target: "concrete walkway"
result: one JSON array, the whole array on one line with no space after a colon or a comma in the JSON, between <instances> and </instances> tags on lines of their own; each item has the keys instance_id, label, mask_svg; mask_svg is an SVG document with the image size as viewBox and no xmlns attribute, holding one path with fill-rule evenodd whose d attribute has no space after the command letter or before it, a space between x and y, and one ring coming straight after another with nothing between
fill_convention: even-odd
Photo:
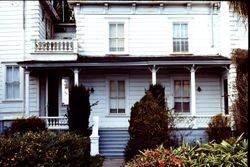
<instances>
[{"instance_id":1,"label":"concrete walkway","mask_svg":"<svg viewBox=\"0 0 250 167\"><path fill-rule=\"evenodd\" d=\"M124 159L120 158L105 158L104 162L103 163L103 167L122 167L126 164L124 164Z\"/></svg>"}]
</instances>

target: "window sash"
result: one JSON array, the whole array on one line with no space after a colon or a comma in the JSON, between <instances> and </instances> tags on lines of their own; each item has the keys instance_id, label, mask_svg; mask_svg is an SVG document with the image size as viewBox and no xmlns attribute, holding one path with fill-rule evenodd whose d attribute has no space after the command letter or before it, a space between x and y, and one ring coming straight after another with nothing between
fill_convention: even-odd
<instances>
[{"instance_id":1,"label":"window sash","mask_svg":"<svg viewBox=\"0 0 250 167\"><path fill-rule=\"evenodd\" d=\"M6 69L6 73L5 90L6 90L5 93L5 98L8 99L16 99L20 98L20 86L19 67L17 66L7 66Z\"/></svg>"},{"instance_id":2,"label":"window sash","mask_svg":"<svg viewBox=\"0 0 250 167\"><path fill-rule=\"evenodd\" d=\"M186 113L190 112L190 84L189 80L175 80L174 83L174 104L175 112L182 113Z\"/></svg>"},{"instance_id":3,"label":"window sash","mask_svg":"<svg viewBox=\"0 0 250 167\"><path fill-rule=\"evenodd\" d=\"M174 23L173 26L173 51L176 52L188 52L188 46L189 48L188 41L188 30L187 23Z\"/></svg>"},{"instance_id":4,"label":"window sash","mask_svg":"<svg viewBox=\"0 0 250 167\"><path fill-rule=\"evenodd\" d=\"M115 80L110 80L109 84L110 90L110 95L109 99L110 107L110 113L112 114L116 114L125 113L125 81L123 80L119 80L113 81Z\"/></svg>"},{"instance_id":5,"label":"window sash","mask_svg":"<svg viewBox=\"0 0 250 167\"><path fill-rule=\"evenodd\" d=\"M109 24L109 51L112 52L121 52L125 51L125 45L124 28L124 24L122 23L113 23Z\"/></svg>"}]
</instances>

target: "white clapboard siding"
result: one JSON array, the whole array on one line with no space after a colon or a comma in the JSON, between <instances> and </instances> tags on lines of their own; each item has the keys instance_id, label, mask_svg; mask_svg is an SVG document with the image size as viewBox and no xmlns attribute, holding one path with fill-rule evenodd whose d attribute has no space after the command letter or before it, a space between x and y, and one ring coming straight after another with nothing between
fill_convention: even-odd
<instances>
[{"instance_id":1,"label":"white clapboard siding","mask_svg":"<svg viewBox=\"0 0 250 167\"><path fill-rule=\"evenodd\" d=\"M186 7L182 6L173 6L164 8L163 14L160 14L159 6L149 7L137 5L135 14L131 14L131 6L127 6L120 7L111 5L108 10L107 14L104 14L104 8L101 4L99 7L92 5L86 6L82 5L80 11L75 13L76 17L76 24L77 28L76 37L79 41L79 52L83 55L100 55L107 54L108 40L108 20L122 20L127 21L127 36L126 36L128 43L128 53L131 55L167 55L173 53L172 40L172 24L177 21L182 22L188 22L189 49L192 54L214 54L218 46L218 38L216 37L216 33L212 34L212 18L209 12L209 6L201 5L193 6L194 10L187 15L182 13L186 13ZM218 14L214 14L213 19L213 31L218 30ZM212 38L214 38L213 44L212 48Z\"/></svg>"},{"instance_id":2,"label":"white clapboard siding","mask_svg":"<svg viewBox=\"0 0 250 167\"><path fill-rule=\"evenodd\" d=\"M246 23L247 22L243 23L241 18L235 13L231 11L230 14L229 22L230 30L230 48L232 49L239 48L248 49L248 24Z\"/></svg>"},{"instance_id":3,"label":"white clapboard siding","mask_svg":"<svg viewBox=\"0 0 250 167\"><path fill-rule=\"evenodd\" d=\"M109 112L107 106L109 101L108 101L106 81L106 76L110 76L105 74L102 75L98 74L82 74L80 77L80 83L89 88L94 88L94 93L90 95L90 100L92 104L98 101L97 105L92 107L91 115L90 120L90 125L92 124L92 120L93 116L100 116L100 127L127 127L129 118L130 117L131 107L144 96L146 88L147 90L151 82L151 74L146 74L144 70L140 75L139 71L132 73L132 71L128 71L127 77L128 85L128 105L127 103L128 115L126 116L121 116L113 117L108 115ZM202 90L201 92L196 91L196 101L197 115L214 115L222 111L221 90L221 81L219 75L211 74L204 75L200 74L196 76L196 87L200 86ZM167 98L167 102L169 109L173 108L174 101L172 90L173 92L173 83L169 75L164 75L162 74L157 76L157 82L162 84L165 88L165 93ZM189 77L189 74L181 74L177 77ZM123 73L118 76L122 77ZM174 76L174 74L171 75Z\"/></svg>"}]
</instances>

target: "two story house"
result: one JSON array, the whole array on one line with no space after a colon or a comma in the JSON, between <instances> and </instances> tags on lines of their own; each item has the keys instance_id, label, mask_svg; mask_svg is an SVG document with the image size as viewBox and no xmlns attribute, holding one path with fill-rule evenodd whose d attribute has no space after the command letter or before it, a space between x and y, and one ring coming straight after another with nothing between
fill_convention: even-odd
<instances>
[{"instance_id":1,"label":"two story house","mask_svg":"<svg viewBox=\"0 0 250 167\"><path fill-rule=\"evenodd\" d=\"M44 1L8 1L0 2L0 78L0 116L2 129L9 121L18 117L35 115L45 119L48 123L49 128L59 129L66 128L67 119L65 115L67 111L69 88L73 85L83 85L92 90L90 98L91 103L99 102L92 109L90 119L90 126L94 116L99 116L100 152L105 156L122 156L128 137L127 129L129 125L130 110L134 103L140 99L149 85L159 83L164 86L168 106L181 119L176 121L176 125L185 140L191 142L197 140L206 141L206 135L204 131L211 117L219 113L230 115L229 107L232 102L231 94L233 93L232 83L236 74L230 60L230 53L233 48L247 48L247 30L229 8L228 2L210 1L161 1L141 0L135 1L125 0L121 1L111 0L90 0L86 1L78 0L67 0L74 12L75 23L59 23L60 17L53 7L53 1Z\"/></svg>"}]
</instances>

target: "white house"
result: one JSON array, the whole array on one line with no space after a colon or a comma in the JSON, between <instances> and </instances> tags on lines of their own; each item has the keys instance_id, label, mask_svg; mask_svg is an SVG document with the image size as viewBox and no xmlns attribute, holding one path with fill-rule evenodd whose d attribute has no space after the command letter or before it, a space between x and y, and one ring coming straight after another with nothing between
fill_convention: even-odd
<instances>
[{"instance_id":1,"label":"white house","mask_svg":"<svg viewBox=\"0 0 250 167\"><path fill-rule=\"evenodd\" d=\"M175 122L187 141L198 140L206 140L204 129L212 116L219 113L230 115L229 108L233 91L231 87L235 74L230 58L232 48L248 48L247 29L230 9L227 1L186 1L112 0L68 0L74 12L75 23L59 23L60 18L53 7L53 1L44 1L0 1L0 110L1 130L8 124L8 120L12 120L18 117L36 115L48 121L50 128L66 128L67 120L65 116L68 102L67 94L70 86L82 84L94 91L90 97L92 103L99 102L92 108L90 121L92 126L94 116L99 116L100 153L107 156L121 156L128 137L127 129L129 125L130 110L134 103L140 99L151 83L161 83L165 88L168 106L184 120Z\"/></svg>"}]
</instances>

